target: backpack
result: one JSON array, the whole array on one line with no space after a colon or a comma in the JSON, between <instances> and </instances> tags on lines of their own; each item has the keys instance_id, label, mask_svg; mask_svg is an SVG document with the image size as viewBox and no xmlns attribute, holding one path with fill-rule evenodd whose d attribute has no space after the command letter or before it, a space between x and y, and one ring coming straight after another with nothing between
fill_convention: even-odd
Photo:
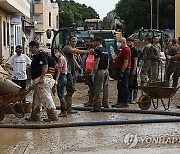
<instances>
[{"instance_id":1,"label":"backpack","mask_svg":"<svg viewBox=\"0 0 180 154\"><path fill-rule=\"evenodd\" d=\"M48 55L47 54L48 58L48 73L54 76L56 73L56 61L52 56Z\"/></svg>"},{"instance_id":2,"label":"backpack","mask_svg":"<svg viewBox=\"0 0 180 154\"><path fill-rule=\"evenodd\" d=\"M94 54L89 54L86 60L86 65L85 70L88 71L93 71L95 60Z\"/></svg>"},{"instance_id":3,"label":"backpack","mask_svg":"<svg viewBox=\"0 0 180 154\"><path fill-rule=\"evenodd\" d=\"M48 72L46 72L50 74L54 77L52 78L55 78L56 72L56 63L57 63L55 59L47 53L46 53L48 60ZM40 52L45 52L42 50L40 50Z\"/></svg>"}]
</instances>

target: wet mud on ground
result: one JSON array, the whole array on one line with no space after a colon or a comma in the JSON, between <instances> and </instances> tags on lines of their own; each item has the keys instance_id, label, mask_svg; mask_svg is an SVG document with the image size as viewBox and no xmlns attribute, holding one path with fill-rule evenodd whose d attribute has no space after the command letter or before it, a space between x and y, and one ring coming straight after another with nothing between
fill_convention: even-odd
<instances>
[{"instance_id":1,"label":"wet mud on ground","mask_svg":"<svg viewBox=\"0 0 180 154\"><path fill-rule=\"evenodd\" d=\"M57 154L79 154L84 153L91 154L108 154L131 153L157 153L172 154L170 153L178 154L180 150L180 123L163 123L159 124L147 124L125 125L100 126L86 127L70 127L64 128L42 129L35 130L29 129L14 129L0 128L0 154L50 154L48 153ZM78 111L78 113L64 118L59 118L58 123L84 122L93 121L118 120L153 119L178 118L180 117L157 115L131 114L127 113L108 113L102 112L98 113L94 113L87 111ZM82 106L87 100L87 87L82 83L78 83L76 89L77 87L73 100L75 102L74 106ZM25 121L25 119L28 115L21 119L16 118L14 115L6 115L5 119L0 124L30 124ZM110 81L110 105L115 103L117 95L116 86L116 81ZM180 110L175 108L180 101L179 90L172 99L170 111L180 112ZM138 104L134 105L130 105L130 109L139 109ZM59 105L57 97L55 99L56 105ZM163 110L161 103L159 110ZM36 124L50 124L41 122ZM150 110L154 110L152 106ZM47 116L44 113L43 116ZM53 125L53 122L49 123Z\"/></svg>"}]
</instances>

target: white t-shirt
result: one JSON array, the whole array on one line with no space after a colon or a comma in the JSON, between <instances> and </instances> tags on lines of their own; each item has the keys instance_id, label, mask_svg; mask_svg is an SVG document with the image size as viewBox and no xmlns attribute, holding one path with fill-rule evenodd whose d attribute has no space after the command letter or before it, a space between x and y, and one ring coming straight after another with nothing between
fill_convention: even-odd
<instances>
[{"instance_id":1,"label":"white t-shirt","mask_svg":"<svg viewBox=\"0 0 180 154\"><path fill-rule=\"evenodd\" d=\"M12 71L13 79L16 80L26 80L27 78L26 69L27 65L30 65L31 64L31 60L27 55L23 54L22 53L19 57L16 53L16 55L11 56L7 62L7 64L11 64L13 68L13 73Z\"/></svg>"}]
</instances>

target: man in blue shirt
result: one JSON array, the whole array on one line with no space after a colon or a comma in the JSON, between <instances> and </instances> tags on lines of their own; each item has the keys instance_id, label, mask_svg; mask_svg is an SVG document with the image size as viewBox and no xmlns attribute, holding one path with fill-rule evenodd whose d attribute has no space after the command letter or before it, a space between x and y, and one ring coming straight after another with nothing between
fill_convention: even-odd
<instances>
[{"instance_id":1,"label":"man in blue shirt","mask_svg":"<svg viewBox=\"0 0 180 154\"><path fill-rule=\"evenodd\" d=\"M92 112L100 112L101 110L101 103L103 108L108 108L108 86L109 74L108 70L109 64L109 59L108 52L102 45L102 38L98 37L97 39L96 37L94 41L95 45L95 60L94 69L93 71L95 75L94 88L94 101L93 108Z\"/></svg>"},{"instance_id":2,"label":"man in blue shirt","mask_svg":"<svg viewBox=\"0 0 180 154\"><path fill-rule=\"evenodd\" d=\"M44 119L44 121L53 121L57 120L57 114L56 109L51 93L51 89L53 86L55 82L53 79L52 75L48 74L47 75L48 69L48 55L43 50L39 48L39 43L36 41L31 41L29 44L29 48L33 55L33 57L31 65L31 76L33 81L34 87L34 93L32 106L32 110L31 117L26 119L26 120L31 121L39 121L40 119L40 113L42 106L42 104L47 113L48 119Z\"/></svg>"}]
</instances>

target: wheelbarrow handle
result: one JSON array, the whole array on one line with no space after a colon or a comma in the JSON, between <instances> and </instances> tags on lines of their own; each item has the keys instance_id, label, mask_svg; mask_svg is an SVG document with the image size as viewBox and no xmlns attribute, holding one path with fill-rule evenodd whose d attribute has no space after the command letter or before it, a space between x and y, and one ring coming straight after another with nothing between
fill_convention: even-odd
<instances>
[{"instance_id":1,"label":"wheelbarrow handle","mask_svg":"<svg viewBox=\"0 0 180 154\"><path fill-rule=\"evenodd\" d=\"M179 90L180 86L178 86L175 91L175 93Z\"/></svg>"}]
</instances>

